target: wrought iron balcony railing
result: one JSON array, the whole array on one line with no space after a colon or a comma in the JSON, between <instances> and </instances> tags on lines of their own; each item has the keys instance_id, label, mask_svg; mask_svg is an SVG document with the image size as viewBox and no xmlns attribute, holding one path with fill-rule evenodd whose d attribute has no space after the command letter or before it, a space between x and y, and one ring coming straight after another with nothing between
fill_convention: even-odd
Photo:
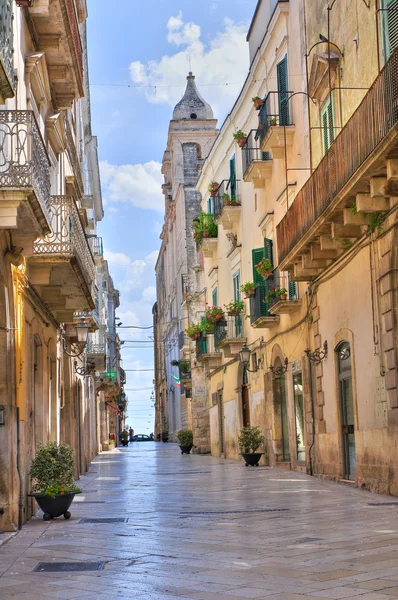
<instances>
[{"instance_id":1,"label":"wrought iron balcony railing","mask_svg":"<svg viewBox=\"0 0 398 600\"><path fill-rule=\"evenodd\" d=\"M83 275L88 288L92 290L95 280L95 267L93 257L87 242L77 207L73 198L68 196L53 196L50 208L50 219L51 233L36 240L34 244L34 255L39 255L47 257L54 256L60 256L65 257L77 262Z\"/></svg>"},{"instance_id":2,"label":"wrought iron balcony railing","mask_svg":"<svg viewBox=\"0 0 398 600\"><path fill-rule=\"evenodd\" d=\"M265 152L261 150L260 145L260 130L256 129L255 130L251 130L247 138L247 140L242 150L242 155L243 171L244 177L249 167L253 161L265 161L270 160L270 156L269 152Z\"/></svg>"},{"instance_id":3,"label":"wrought iron balcony railing","mask_svg":"<svg viewBox=\"0 0 398 600\"><path fill-rule=\"evenodd\" d=\"M98 356L100 355L105 356L107 352L106 333L106 328L101 325L98 331L89 335L88 337L86 351L88 356Z\"/></svg>"},{"instance_id":4,"label":"wrought iron balcony railing","mask_svg":"<svg viewBox=\"0 0 398 600\"><path fill-rule=\"evenodd\" d=\"M35 118L33 111L15 110L0 110L0 189L32 189L48 224L50 221L51 188L50 179L50 165L44 142Z\"/></svg>"},{"instance_id":5,"label":"wrought iron balcony railing","mask_svg":"<svg viewBox=\"0 0 398 600\"><path fill-rule=\"evenodd\" d=\"M259 112L259 123L258 128L260 141L261 145L271 128L271 127L278 126L289 126L293 125L291 113L291 106L289 106L289 99L293 92L279 92L273 91L268 93Z\"/></svg>"},{"instance_id":6,"label":"wrought iron balcony railing","mask_svg":"<svg viewBox=\"0 0 398 600\"><path fill-rule=\"evenodd\" d=\"M260 295L264 295L264 299L267 312L276 304L283 299L292 300L298 300L298 286L295 282L291 282L289 276L281 276L276 270L270 278L259 284L258 287L264 287L264 293L260 292ZM281 294L281 290L286 290L286 294Z\"/></svg>"},{"instance_id":7,"label":"wrought iron balcony railing","mask_svg":"<svg viewBox=\"0 0 398 600\"><path fill-rule=\"evenodd\" d=\"M235 205L240 205L239 184L239 180L232 180L230 179L221 181L216 194L214 198L214 217L217 218L220 214L226 204Z\"/></svg>"},{"instance_id":8,"label":"wrought iron balcony railing","mask_svg":"<svg viewBox=\"0 0 398 600\"><path fill-rule=\"evenodd\" d=\"M351 178L383 141L398 122L398 49L396 49L374 82L358 107L334 141L314 172L298 193L287 213L277 226L277 232L279 263L283 261L341 191Z\"/></svg>"},{"instance_id":9,"label":"wrought iron balcony railing","mask_svg":"<svg viewBox=\"0 0 398 600\"><path fill-rule=\"evenodd\" d=\"M0 76L0 97L7 98L14 96L14 79L13 56L13 21L12 0L0 0L0 62L6 78Z\"/></svg>"},{"instance_id":10,"label":"wrought iron balcony railing","mask_svg":"<svg viewBox=\"0 0 398 600\"><path fill-rule=\"evenodd\" d=\"M214 334L205 334L202 332L200 336L196 341L196 353L197 359L204 355L219 352L215 347L214 338Z\"/></svg>"},{"instance_id":11,"label":"wrought iron balcony railing","mask_svg":"<svg viewBox=\"0 0 398 600\"><path fill-rule=\"evenodd\" d=\"M214 341L216 348L220 345L225 341L229 339L235 339L243 337L243 314L238 314L240 315L232 316L226 315L220 320L215 323L214 337Z\"/></svg>"},{"instance_id":12,"label":"wrought iron balcony railing","mask_svg":"<svg viewBox=\"0 0 398 600\"><path fill-rule=\"evenodd\" d=\"M273 280L272 283L267 280L262 283L257 284L254 295L250 296L250 320L251 324L255 323L259 319L262 317L266 317L273 316L269 314L269 309L266 296L268 291L271 289L274 284Z\"/></svg>"}]
</instances>

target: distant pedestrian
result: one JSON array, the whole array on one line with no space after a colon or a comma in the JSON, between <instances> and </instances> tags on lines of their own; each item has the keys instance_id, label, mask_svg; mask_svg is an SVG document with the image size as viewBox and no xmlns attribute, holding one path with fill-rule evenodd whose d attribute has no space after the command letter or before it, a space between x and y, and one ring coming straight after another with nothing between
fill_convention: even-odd
<instances>
[{"instance_id":1,"label":"distant pedestrian","mask_svg":"<svg viewBox=\"0 0 398 600\"><path fill-rule=\"evenodd\" d=\"M134 430L131 426L129 429L129 441L131 442L133 441L134 431Z\"/></svg>"}]
</instances>

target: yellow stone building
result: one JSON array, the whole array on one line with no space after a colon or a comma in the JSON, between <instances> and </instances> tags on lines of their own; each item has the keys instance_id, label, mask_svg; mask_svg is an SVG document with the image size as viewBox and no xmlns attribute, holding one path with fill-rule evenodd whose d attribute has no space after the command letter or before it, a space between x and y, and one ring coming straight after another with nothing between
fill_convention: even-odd
<instances>
[{"instance_id":1,"label":"yellow stone building","mask_svg":"<svg viewBox=\"0 0 398 600\"><path fill-rule=\"evenodd\" d=\"M101 240L96 233L96 224L103 216L96 140L91 131L86 34L87 9L85 0L3 0L0 4L1 21L0 40L0 405L0 530L10 530L22 525L37 507L27 494L30 490L29 467L38 442L65 441L72 446L75 458L75 477L81 475L112 432L117 438L119 423L110 424L123 403L119 345L114 323L118 298L104 260Z\"/></svg>"}]
</instances>

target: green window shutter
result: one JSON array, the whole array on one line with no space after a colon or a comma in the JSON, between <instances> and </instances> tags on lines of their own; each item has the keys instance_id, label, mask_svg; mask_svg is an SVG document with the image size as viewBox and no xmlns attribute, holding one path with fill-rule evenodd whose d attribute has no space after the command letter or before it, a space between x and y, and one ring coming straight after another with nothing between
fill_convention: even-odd
<instances>
[{"instance_id":1,"label":"green window shutter","mask_svg":"<svg viewBox=\"0 0 398 600\"><path fill-rule=\"evenodd\" d=\"M207 212L210 213L211 211L211 203L210 199L211 201L210 197L207 201Z\"/></svg>"},{"instance_id":2,"label":"green window shutter","mask_svg":"<svg viewBox=\"0 0 398 600\"><path fill-rule=\"evenodd\" d=\"M264 238L264 255L272 264L274 267L273 252L273 243L272 239Z\"/></svg>"},{"instance_id":3,"label":"green window shutter","mask_svg":"<svg viewBox=\"0 0 398 600\"><path fill-rule=\"evenodd\" d=\"M241 299L240 288L240 271L237 271L233 276L233 295L234 301L237 301Z\"/></svg>"},{"instance_id":4,"label":"green window shutter","mask_svg":"<svg viewBox=\"0 0 398 600\"><path fill-rule=\"evenodd\" d=\"M279 116L279 125L290 125L289 118L288 93L288 69L287 54L282 61L277 64L277 80L278 94Z\"/></svg>"},{"instance_id":5,"label":"green window shutter","mask_svg":"<svg viewBox=\"0 0 398 600\"><path fill-rule=\"evenodd\" d=\"M236 198L236 163L235 154L230 160L230 175L229 184L231 200L235 200Z\"/></svg>"},{"instance_id":6,"label":"green window shutter","mask_svg":"<svg viewBox=\"0 0 398 600\"><path fill-rule=\"evenodd\" d=\"M255 265L261 261L265 256L265 250L264 248L260 248L258 249L253 249L252 252L252 258L253 276L253 280L255 284L259 284L263 282L262 276L258 274L255 268Z\"/></svg>"},{"instance_id":7,"label":"green window shutter","mask_svg":"<svg viewBox=\"0 0 398 600\"><path fill-rule=\"evenodd\" d=\"M295 282L293 282L289 281L288 288L288 295L289 299L297 299L297 287Z\"/></svg>"},{"instance_id":8,"label":"green window shutter","mask_svg":"<svg viewBox=\"0 0 398 600\"><path fill-rule=\"evenodd\" d=\"M333 101L333 95L330 95L325 104L321 112L322 134L323 146L324 154L328 151L335 138L334 131Z\"/></svg>"},{"instance_id":9,"label":"green window shutter","mask_svg":"<svg viewBox=\"0 0 398 600\"><path fill-rule=\"evenodd\" d=\"M385 62L389 59L394 50L398 47L398 0L384 0L382 8L383 8L381 21L383 30L382 32L384 56Z\"/></svg>"},{"instance_id":10,"label":"green window shutter","mask_svg":"<svg viewBox=\"0 0 398 600\"><path fill-rule=\"evenodd\" d=\"M213 306L217 306L218 304L218 292L217 288L215 288L212 293L212 302Z\"/></svg>"}]
</instances>

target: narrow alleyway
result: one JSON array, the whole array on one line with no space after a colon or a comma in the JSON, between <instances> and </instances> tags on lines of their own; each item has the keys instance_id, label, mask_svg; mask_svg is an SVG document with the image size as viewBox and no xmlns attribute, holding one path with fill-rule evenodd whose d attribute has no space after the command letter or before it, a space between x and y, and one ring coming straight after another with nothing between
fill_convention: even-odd
<instances>
[{"instance_id":1,"label":"narrow alleyway","mask_svg":"<svg viewBox=\"0 0 398 600\"><path fill-rule=\"evenodd\" d=\"M103 454L93 462L89 475L83 478L84 493L72 505L72 519L44 522L39 516L30 521L19 534L0 547L0 599L37 600L44 598L112 600L118 598L144 598L148 600L226 600L266 598L270 600L335 599L359 597L363 600L398 599L398 499L373 495L353 488L323 481L280 469L246 468L241 463L204 456L182 456L175 444L137 443L124 449ZM82 569L87 562L100 562L98 571L52 572L34 570L41 563L77 562ZM83 519L111 519L111 522L89 523Z\"/></svg>"}]
</instances>

